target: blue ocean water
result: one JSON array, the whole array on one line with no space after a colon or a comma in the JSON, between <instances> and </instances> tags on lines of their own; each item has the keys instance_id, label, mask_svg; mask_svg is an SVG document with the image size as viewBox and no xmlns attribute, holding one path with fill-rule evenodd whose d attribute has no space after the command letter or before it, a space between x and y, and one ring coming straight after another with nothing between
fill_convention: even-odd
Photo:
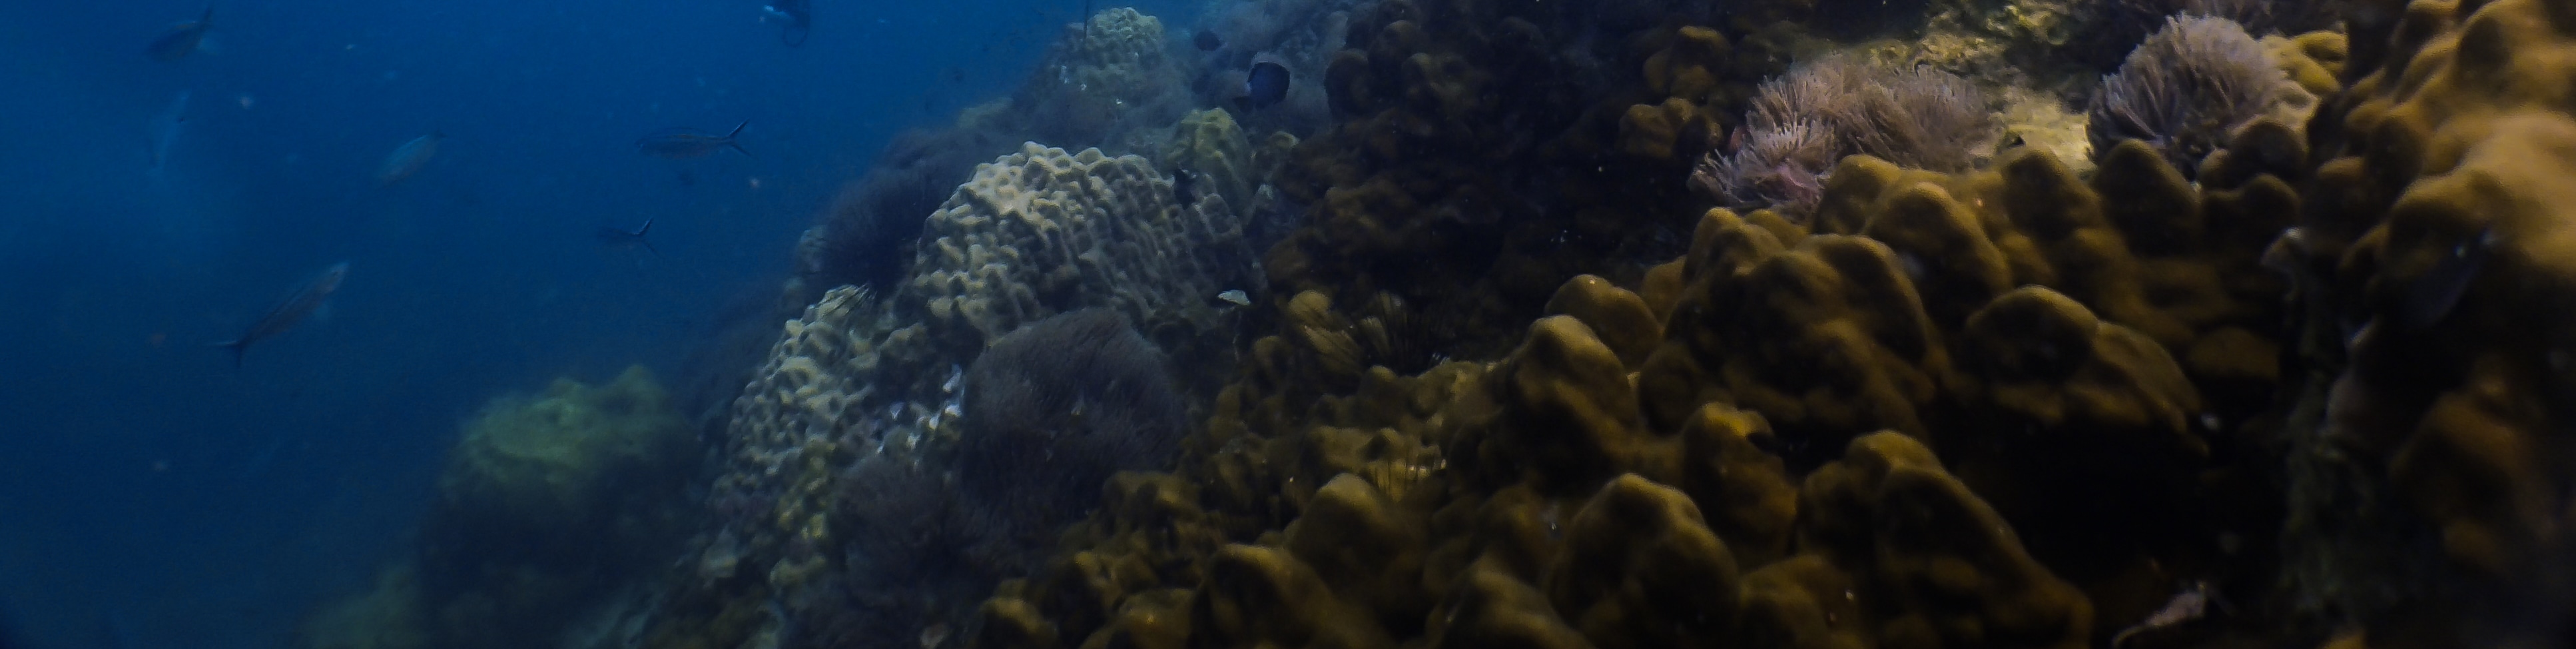
<instances>
[{"instance_id":1,"label":"blue ocean water","mask_svg":"<svg viewBox=\"0 0 2576 649\"><path fill-rule=\"evenodd\" d=\"M1082 5L1064 0L817 4L810 42L790 49L755 0L519 3L488 0L218 3L205 47L175 63L147 59L146 42L207 8L196 0L130 3L0 3L0 282L0 603L32 647L283 647L313 604L361 588L410 541L446 446L485 400L566 376L598 382L637 362L669 376L730 301L775 294L797 236L841 183L859 176L899 129L947 122L956 110L1014 88ZM242 368L209 343L231 339L298 285L343 260L350 273L325 313L251 349ZM676 161L638 156L635 138L671 126L723 131L747 119L742 154ZM444 134L438 155L413 178L379 188L375 169L400 144L431 131ZM649 218L660 257L594 240L598 227L633 227ZM154 126L184 92L184 118L156 168ZM1173 0L1135 5L1171 24L1189 24L1195 3Z\"/></svg>"}]
</instances>

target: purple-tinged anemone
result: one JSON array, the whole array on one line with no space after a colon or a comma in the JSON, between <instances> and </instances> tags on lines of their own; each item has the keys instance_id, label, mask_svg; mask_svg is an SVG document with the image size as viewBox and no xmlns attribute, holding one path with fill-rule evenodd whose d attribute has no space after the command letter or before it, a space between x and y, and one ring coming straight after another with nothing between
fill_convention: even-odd
<instances>
[{"instance_id":1,"label":"purple-tinged anemone","mask_svg":"<svg viewBox=\"0 0 2576 649\"><path fill-rule=\"evenodd\" d=\"M2123 139L2139 139L2156 149L2187 175L2193 174L2202 158L2223 144L2231 131L2266 114L2281 98L2283 75L2259 43L2233 20L2203 16L2175 17L2132 52L2116 74L2106 76L2089 110L2089 136L2096 151L2106 151Z\"/></svg>"},{"instance_id":2,"label":"purple-tinged anemone","mask_svg":"<svg viewBox=\"0 0 2576 649\"><path fill-rule=\"evenodd\" d=\"M1983 144L1992 141L1994 121L1984 94L1967 79L1929 68L1900 69L1866 64L1847 57L1832 56L1798 65L1788 75L1766 82L1753 100L1745 125L1728 145L1708 153L1695 170L1691 183L1724 205L1740 209L1769 208L1795 219L1811 212L1834 165L1845 156L1864 153L1910 167L1947 172L1967 171L1976 167Z\"/></svg>"}]
</instances>

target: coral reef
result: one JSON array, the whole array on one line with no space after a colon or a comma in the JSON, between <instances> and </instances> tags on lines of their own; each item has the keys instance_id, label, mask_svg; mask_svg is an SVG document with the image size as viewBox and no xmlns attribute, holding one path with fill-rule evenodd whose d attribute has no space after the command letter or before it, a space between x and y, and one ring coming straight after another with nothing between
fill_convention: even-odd
<instances>
[{"instance_id":1,"label":"coral reef","mask_svg":"<svg viewBox=\"0 0 2576 649\"><path fill-rule=\"evenodd\" d=\"M1241 23L1211 60L1285 47L1316 60L1333 124L1288 152L1272 198L1306 218L1253 269L1243 244L1268 146L1224 112L1193 113L1154 146L1162 161L1031 148L984 167L927 220L911 273L881 296L837 288L795 323L740 402L706 531L651 647L970 645L983 647L1542 646L1546 647L2564 646L2576 575L2569 572L2570 352L2576 289L2562 179L2576 172L2568 11L2544 0L2370 0L2341 14L2353 31L2304 33L2310 4L2085 5L2039 0L1934 0L1887 10L1953 73L2062 57L2014 78L1993 106L1958 81L1863 45L1837 74L1880 85L1784 79L1756 96L1790 41L1849 3L1762 2L1719 17L1663 2L1554 3L1384 0L1340 14L1347 29ZM977 437L993 367L1054 367L1021 354L1123 356L1141 343L1025 347L1013 332L1065 320L1126 321L1172 355L1193 408L1168 463L1099 463L1079 443L1172 430L1174 424L1121 424L1123 399L1034 400L1042 433ZM2069 70L2147 36L2093 37L2188 10L2108 81L2091 149L2028 137ZM1752 210L1704 209L1679 169L1748 108L1733 178L1708 183ZM988 553L995 492L1065 515L1012 531L1020 555ZM1343 5L1266 0L1222 15L1301 22ZM975 480L1037 481L1062 468L1052 492L995 491ZM2260 40L2207 13L2269 21ZM1198 173L1180 198L1157 168ZM1218 287L1245 289L1246 309L1210 300Z\"/></svg>"},{"instance_id":2,"label":"coral reef","mask_svg":"<svg viewBox=\"0 0 2576 649\"><path fill-rule=\"evenodd\" d=\"M961 420L977 398L1004 399L1009 390L977 390L972 384L1010 377L999 370L967 371L989 349L1002 349L1009 333L1063 313L1099 308L1089 320L1134 323L1136 333L1093 338L1081 348L1034 350L1057 354L1118 351L1101 344L1125 341L1131 362L1159 346L1185 368L1181 385L1212 389L1209 374L1231 366L1230 314L1215 295L1229 289L1259 290L1257 266L1237 215L1218 186L1184 198L1145 158L1029 145L983 166L925 220L908 277L883 294L854 287L834 288L792 322L735 404L721 470L706 502L714 520L695 543L694 574L663 607L671 613L648 635L658 647L759 640L801 647L884 641L932 626L957 627L991 581L1016 569L1027 538L1051 536L1050 524L983 520L989 505L1019 497L999 491L962 499L949 494L994 481L1027 488L1037 476L1022 469L994 469L975 459L1011 457L989 446L979 455L958 444L975 439ZM1176 150L1213 172L1258 169L1259 150L1221 144L1231 134L1215 112L1177 127ZM1097 495L1101 474L1074 472L1088 487L1050 485L1047 523L1078 512ZM1083 400L1074 417L1118 426L1107 405ZM1061 451L1069 460L1080 446L1069 438Z\"/></svg>"},{"instance_id":3,"label":"coral reef","mask_svg":"<svg viewBox=\"0 0 2576 649\"><path fill-rule=\"evenodd\" d=\"M1173 60L1165 53L1161 21L1128 8L1112 8L1087 17L1084 23L1066 25L1044 61L1012 96L969 107L943 128L910 130L897 135L862 176L842 188L799 241L797 272L785 292L799 304L812 303L826 290L841 285L867 285L884 291L907 276L908 249L921 231L922 218L934 211L983 162L1018 149L1023 142L1044 141L1074 150L1099 147L1113 154L1156 155L1168 126L1191 107L1183 62ZM1238 210L1253 207L1230 195Z\"/></svg>"},{"instance_id":4,"label":"coral reef","mask_svg":"<svg viewBox=\"0 0 2576 649\"><path fill-rule=\"evenodd\" d=\"M1621 259L1613 279L1630 279L1650 261L1678 251L1686 223L1674 216L1698 199L1682 183L1691 158L1728 107L1703 106L1751 80L1707 73L1770 65L1764 49L1733 44L1715 61L1719 32L1678 23L1637 26L1627 33L1593 31L1629 24L1593 5L1494 2L1424 3L1400 0L1377 3L1353 15L1346 48L1335 55L1323 78L1337 121L1332 128L1302 141L1276 181L1283 199L1305 207L1304 226L1270 250L1264 264L1271 277L1274 314L1286 297L1313 289L1343 308L1357 308L1383 292L1418 309L1420 338L1432 353L1490 355L1509 348L1510 337L1475 323L1522 317L1540 307L1563 281L1592 268L1598 259ZM1675 70L1708 86L1674 86ZM1647 84L1650 69L1666 79L1661 94ZM1621 3L1620 16L1659 3ZM1687 19L1687 8L1664 5L1663 12Z\"/></svg>"},{"instance_id":5,"label":"coral reef","mask_svg":"<svg viewBox=\"0 0 2576 649\"><path fill-rule=\"evenodd\" d=\"M375 590L324 608L306 626L305 642L312 647L396 648L543 645L572 632L569 622L627 583L637 571L666 561L687 529L685 507L673 507L695 467L691 430L650 375L639 365L602 387L558 379L542 396L497 398L464 431L439 479L438 496L422 524L419 549L381 576Z\"/></svg>"},{"instance_id":6,"label":"coral reef","mask_svg":"<svg viewBox=\"0 0 2576 649\"><path fill-rule=\"evenodd\" d=\"M1080 516L1097 501L1099 486L1115 471L1161 468L1188 427L1182 396L1172 382L1164 356L1140 336L1114 311L1095 308L1065 313L1027 325L995 341L965 374L964 435L948 465L956 472L963 506L976 515L998 519L997 541L1033 549L1052 539L1056 529Z\"/></svg>"},{"instance_id":7,"label":"coral reef","mask_svg":"<svg viewBox=\"0 0 2576 649\"><path fill-rule=\"evenodd\" d=\"M1147 151L1152 149L1110 139L1121 134L1142 133L1168 125L1189 107L1181 69L1167 55L1162 21L1124 7L1105 10L1091 16L1081 25L1068 26L1047 57L1046 63L1012 98L1011 114L1028 126L1033 140L1077 145L1092 143L1127 151Z\"/></svg>"},{"instance_id":8,"label":"coral reef","mask_svg":"<svg viewBox=\"0 0 2576 649\"><path fill-rule=\"evenodd\" d=\"M1229 3L1202 16L1198 29L1216 38L1218 48L1197 53L1189 86L1199 106L1227 106L1244 94L1246 72L1256 58L1277 63L1289 70L1292 81L1284 101L1277 105L1235 117L1257 131L1308 134L1329 124L1330 112L1322 80L1333 54L1343 48L1352 10L1364 3L1357 0L1247 0Z\"/></svg>"},{"instance_id":9,"label":"coral reef","mask_svg":"<svg viewBox=\"0 0 2576 649\"><path fill-rule=\"evenodd\" d=\"M1856 155L1832 175L1810 226L1767 212L1709 211L1684 254L1643 275L1634 292L1594 276L1564 282L1512 352L1494 364L1444 363L1408 376L1369 365L1379 337L1317 292L1295 296L1276 336L1262 338L1173 476L1195 496L1150 508L1112 505L1074 530L1056 565L1143 565L1105 588L1088 571L1047 570L997 591L979 647L1114 644L1145 632L1101 611L1156 610L1170 588L1190 590L1188 635L1209 645L1658 646L1707 641L1756 646L2093 646L2155 613L2167 596L2201 579L2253 594L2267 586L2259 551L2278 517L2259 497L2265 465L2245 461L2273 429L2267 414L2279 368L2245 361L2277 350L2281 282L2264 278L2257 257L2290 212L2255 218L2240 210L2249 193L2289 191L2268 175L2234 192L2205 194L2141 143L2116 146L2090 181L2042 150L2014 149L1985 171L1940 174Z\"/></svg>"},{"instance_id":10,"label":"coral reef","mask_svg":"<svg viewBox=\"0 0 2576 649\"><path fill-rule=\"evenodd\" d=\"M2576 105L2564 91L2576 37L2563 4L2522 0L2475 2L2371 2L2351 13L2354 82L2311 123L2319 163L2298 228L2276 245L2274 261L2297 278L2311 341L2300 349L2313 372L2296 422L2306 430L2293 454L2292 521L2301 596L2353 631L2340 646L2563 646L2576 575L2568 570L2570 445L2569 304L2576 304L2568 234L2575 223L2564 178L2576 165Z\"/></svg>"}]
</instances>

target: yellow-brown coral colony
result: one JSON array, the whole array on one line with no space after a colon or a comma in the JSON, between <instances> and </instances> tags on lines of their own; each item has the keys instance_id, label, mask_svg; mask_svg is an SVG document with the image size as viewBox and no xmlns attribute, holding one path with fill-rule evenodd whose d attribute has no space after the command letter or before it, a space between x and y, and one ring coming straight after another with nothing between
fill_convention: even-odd
<instances>
[{"instance_id":1,"label":"yellow-brown coral colony","mask_svg":"<svg viewBox=\"0 0 2576 649\"><path fill-rule=\"evenodd\" d=\"M1694 160L1727 141L1757 83L1833 31L1800 26L1849 3L1757 2L1725 19L1628 0L1585 14L1527 2L1382 0L1354 8L1321 75L1332 123L1307 138L1250 133L1257 118L1216 109L1189 113L1140 157L1026 146L979 169L925 224L909 279L884 291L836 288L794 321L738 402L705 525L644 639L658 649L854 646L1097 647L1739 647L2554 646L2576 607L2576 198L2576 9L2557 0L2366 0L2345 8L2345 29L2263 39L2286 95L2186 170L2148 142L2110 142L2081 161L2007 138L1970 170L1941 174L1856 155L1834 166L1810 215L1713 208L1683 186ZM954 505L960 426L958 369L1020 326L1084 307L1107 308L1173 357L1193 409L1177 454L1107 479L1092 512L1023 564L941 551L983 524ZM2070 33L2109 33L2068 2L1938 2L1940 19L2062 50ZM1160 32L1154 19L1119 10L1091 27ZM1268 239L1248 234L1283 212L1292 225ZM1084 76L1123 73L1085 49Z\"/></svg>"}]
</instances>

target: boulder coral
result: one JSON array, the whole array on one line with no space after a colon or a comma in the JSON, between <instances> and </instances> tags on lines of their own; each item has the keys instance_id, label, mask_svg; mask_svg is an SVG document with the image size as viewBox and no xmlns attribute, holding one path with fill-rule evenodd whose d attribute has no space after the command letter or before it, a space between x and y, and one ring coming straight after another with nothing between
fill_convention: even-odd
<instances>
[{"instance_id":1,"label":"boulder coral","mask_svg":"<svg viewBox=\"0 0 2576 649\"><path fill-rule=\"evenodd\" d=\"M632 366L613 382L594 386L560 378L541 395L496 398L464 430L439 478L438 495L422 524L419 549L381 575L375 589L324 609L306 625L305 644L319 648L402 648L540 644L580 633L573 620L615 614L599 597L627 584L623 575L664 562L686 531L685 509L672 506L695 468L691 430L648 371Z\"/></svg>"},{"instance_id":2,"label":"boulder coral","mask_svg":"<svg viewBox=\"0 0 2576 649\"><path fill-rule=\"evenodd\" d=\"M2565 615L2576 598L2567 564L2571 543L2571 409L2571 305L2576 303L2576 216L2566 180L2576 162L2576 96L2566 92L2576 25L2564 3L2495 0L2458 2L2371 2L2355 13L2350 90L2326 105L2312 127L2319 163L2298 228L2276 245L2277 262L2302 280L2303 326L2336 343L2305 348L2318 371L2307 390L2300 423L2312 432L2294 453L2293 528L2303 595L2357 631L2347 646L2545 645L2570 641Z\"/></svg>"},{"instance_id":3,"label":"boulder coral","mask_svg":"<svg viewBox=\"0 0 2576 649\"><path fill-rule=\"evenodd\" d=\"M2247 191L2289 191L2267 175L2240 191L2197 190L2157 153L2129 142L2087 180L2042 150L2010 150L1989 170L1943 175L1856 155L1842 164L1809 226L1766 212L1708 211L1684 254L1645 273L1634 290L1591 275L1565 281L1511 353L1492 363L1444 363L1408 376L1371 366L1354 318L1313 292L1297 296L1277 335L1265 338L1173 475L1198 494L1161 529L1114 505L1067 537L1084 561L1200 568L1150 572L1157 580L1058 599L1071 576L1047 572L1004 586L986 610L1013 612L1007 629L1053 628L1062 644L1106 642L1122 633L1087 611L1122 610L1121 594L1192 590L1191 637L1214 645L1655 646L1728 640L1753 646L2092 646L2155 613L2163 598L2196 578L2259 591L2263 572L2213 563L2271 537L2274 513L2259 503L2260 466L2240 462L2274 432L2268 400L2208 399L2204 391L2267 392L2280 381L2278 368L2243 362L2278 351L2281 283L2260 279L2265 224L2241 213ZM1159 534L1228 538L1232 544L1142 544ZM1031 646L1017 633L985 636L986 647Z\"/></svg>"},{"instance_id":4,"label":"boulder coral","mask_svg":"<svg viewBox=\"0 0 2576 649\"><path fill-rule=\"evenodd\" d=\"M1186 368L1224 368L1230 355L1219 291L1257 287L1258 268L1237 214L1220 191L1201 192L1183 204L1169 179L1143 158L1029 145L983 166L925 221L907 279L882 293L856 287L835 288L782 328L781 337L734 405L720 470L705 502L713 519L694 544L693 578L684 595L664 604L673 614L651 636L663 643L735 642L800 630L791 642L824 644L934 623L962 625L974 597L916 597L871 616L843 615L855 602L878 601L902 592L938 593L937 584L986 584L1018 563L994 558L1014 551L929 556L910 552L926 543L963 543L986 524L945 519L954 457L971 395L967 367L1012 332L1062 313L1092 309L1133 324L1148 350L1158 346ZM918 538L887 538L886 520L924 522ZM1183 148L1231 164L1244 155L1206 142ZM886 577L907 570L930 570L940 578L905 581ZM1048 488L1081 503L1097 495L1074 487ZM1208 128L1184 128L1181 143L1198 142ZM888 565L887 557L919 557L920 565Z\"/></svg>"}]
</instances>

